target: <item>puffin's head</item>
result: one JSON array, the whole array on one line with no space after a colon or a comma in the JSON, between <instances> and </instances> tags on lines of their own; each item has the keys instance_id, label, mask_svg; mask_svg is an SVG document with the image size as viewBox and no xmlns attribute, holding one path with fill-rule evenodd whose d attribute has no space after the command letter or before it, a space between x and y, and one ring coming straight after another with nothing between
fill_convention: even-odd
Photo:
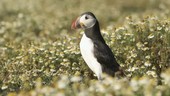
<instances>
[{"instance_id":1,"label":"puffin's head","mask_svg":"<svg viewBox=\"0 0 170 96\"><path fill-rule=\"evenodd\" d=\"M97 20L93 13L89 12L86 12L82 14L74 21L73 22L71 28L74 29L82 28L83 29L87 29L93 27L96 23Z\"/></svg>"}]
</instances>

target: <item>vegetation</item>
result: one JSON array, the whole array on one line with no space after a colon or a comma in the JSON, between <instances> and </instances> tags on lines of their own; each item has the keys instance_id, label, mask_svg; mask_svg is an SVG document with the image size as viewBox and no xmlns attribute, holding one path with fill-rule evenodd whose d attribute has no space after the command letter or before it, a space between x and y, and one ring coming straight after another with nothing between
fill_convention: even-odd
<instances>
[{"instance_id":1,"label":"vegetation","mask_svg":"<svg viewBox=\"0 0 170 96\"><path fill-rule=\"evenodd\" d=\"M169 96L170 94L170 36L170 0L129 0L128 2L125 0L106 0L108 1L96 0L91 1L83 0L36 0L1 0L0 3L0 95L17 96L76 96L74 95L81 96ZM110 77L105 74L103 82L98 81L94 75L89 69L82 58L79 49L79 42L83 33L81 30L70 30L72 20L85 11L90 11L94 13L99 20L101 27L102 34L115 55L116 59L125 71L127 77L119 79Z\"/></svg>"}]
</instances>

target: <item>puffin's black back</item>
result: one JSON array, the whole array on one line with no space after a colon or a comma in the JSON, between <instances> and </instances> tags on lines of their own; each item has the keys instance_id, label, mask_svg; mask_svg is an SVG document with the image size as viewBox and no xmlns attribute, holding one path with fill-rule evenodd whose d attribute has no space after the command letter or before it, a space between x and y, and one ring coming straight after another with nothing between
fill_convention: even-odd
<instances>
[{"instance_id":1,"label":"puffin's black back","mask_svg":"<svg viewBox=\"0 0 170 96\"><path fill-rule=\"evenodd\" d=\"M86 36L92 40L94 44L94 55L97 59L97 61L101 64L102 68L102 70L103 72L108 74L112 76L114 76L116 72L120 71L120 66L116 61L114 56L111 50L105 42L102 36L100 30L99 23L97 20L96 23L93 27L85 29L85 32ZM83 13L82 15L84 14L88 14L94 17L95 18L96 18L93 13L89 12L85 12L87 13Z\"/></svg>"}]
</instances>

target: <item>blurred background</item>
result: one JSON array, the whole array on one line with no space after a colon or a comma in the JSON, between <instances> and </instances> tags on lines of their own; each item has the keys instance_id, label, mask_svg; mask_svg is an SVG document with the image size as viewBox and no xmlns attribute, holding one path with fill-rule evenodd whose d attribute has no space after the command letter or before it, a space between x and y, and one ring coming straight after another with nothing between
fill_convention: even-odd
<instances>
[{"instance_id":1,"label":"blurred background","mask_svg":"<svg viewBox=\"0 0 170 96\"><path fill-rule=\"evenodd\" d=\"M122 0L113 0L101 1L97 0L91 1L81 0L63 0L65 1L57 0L47 0L49 1L43 0L26 0L28 1L22 0L1 0L0 3L0 18L1 22L11 22L16 23L16 27L23 27L19 29L20 32L9 32L10 36L10 38L8 38L13 40L17 33L20 36L27 36L23 38L29 39L33 38L35 36L42 36L53 37L55 38L60 34L70 33L70 27L72 20L73 20L82 13L88 11L90 11L94 13L101 23L102 28L106 28L107 26L117 24L114 26L119 26L119 24L121 25L125 19L125 17L129 16L132 14L136 14L140 18L141 16L141 18L148 15L153 15L169 17L169 6L170 0L128 0L130 1ZM14 31L18 30L16 28L16 30L12 30ZM1 37L1 42L3 41ZM3 34L3 32L0 33Z\"/></svg>"}]
</instances>

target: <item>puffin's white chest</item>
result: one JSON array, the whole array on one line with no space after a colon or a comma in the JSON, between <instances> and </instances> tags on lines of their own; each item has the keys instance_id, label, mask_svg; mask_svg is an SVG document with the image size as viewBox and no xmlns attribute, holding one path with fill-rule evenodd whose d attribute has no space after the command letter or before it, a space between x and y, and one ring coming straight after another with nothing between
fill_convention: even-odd
<instances>
[{"instance_id":1,"label":"puffin's white chest","mask_svg":"<svg viewBox=\"0 0 170 96\"><path fill-rule=\"evenodd\" d=\"M81 40L80 45L80 50L83 58L91 70L97 75L98 79L101 79L102 69L100 63L98 63L96 58L94 56L94 52L93 54L94 50L94 45L91 39L89 38L84 34Z\"/></svg>"}]
</instances>

